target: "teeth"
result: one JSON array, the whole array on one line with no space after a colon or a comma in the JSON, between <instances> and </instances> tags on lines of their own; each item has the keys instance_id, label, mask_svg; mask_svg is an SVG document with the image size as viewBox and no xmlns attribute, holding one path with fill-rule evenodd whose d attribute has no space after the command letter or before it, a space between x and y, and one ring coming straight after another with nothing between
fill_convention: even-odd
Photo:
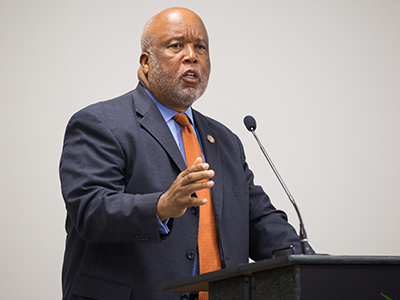
<instances>
[{"instance_id":1,"label":"teeth","mask_svg":"<svg viewBox=\"0 0 400 300\"><path fill-rule=\"evenodd\" d=\"M184 76L188 77L195 78L195 74L193 72L189 72Z\"/></svg>"}]
</instances>

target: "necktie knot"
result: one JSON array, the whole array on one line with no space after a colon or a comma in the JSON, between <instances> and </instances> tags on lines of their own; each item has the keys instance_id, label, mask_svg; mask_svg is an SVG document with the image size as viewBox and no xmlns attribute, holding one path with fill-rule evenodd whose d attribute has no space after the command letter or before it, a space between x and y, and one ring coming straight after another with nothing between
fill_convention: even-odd
<instances>
[{"instance_id":1,"label":"necktie knot","mask_svg":"<svg viewBox=\"0 0 400 300\"><path fill-rule=\"evenodd\" d=\"M185 127L190 126L190 123L188 118L186 114L182 113L178 113L174 115L174 119L180 126Z\"/></svg>"}]
</instances>

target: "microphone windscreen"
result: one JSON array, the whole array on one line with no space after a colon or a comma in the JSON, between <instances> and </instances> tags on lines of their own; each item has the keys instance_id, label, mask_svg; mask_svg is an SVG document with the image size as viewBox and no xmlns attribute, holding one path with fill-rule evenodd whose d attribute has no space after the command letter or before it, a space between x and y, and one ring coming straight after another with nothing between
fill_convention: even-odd
<instances>
[{"instance_id":1,"label":"microphone windscreen","mask_svg":"<svg viewBox=\"0 0 400 300\"><path fill-rule=\"evenodd\" d=\"M251 116L249 115L244 118L244 123L246 127L249 131L252 131L256 129L256 120Z\"/></svg>"}]
</instances>

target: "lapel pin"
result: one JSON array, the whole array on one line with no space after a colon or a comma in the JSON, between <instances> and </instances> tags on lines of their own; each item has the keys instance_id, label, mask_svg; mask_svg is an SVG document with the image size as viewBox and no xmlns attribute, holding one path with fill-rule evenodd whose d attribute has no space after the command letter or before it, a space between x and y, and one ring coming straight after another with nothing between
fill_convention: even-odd
<instances>
[{"instance_id":1,"label":"lapel pin","mask_svg":"<svg viewBox=\"0 0 400 300\"><path fill-rule=\"evenodd\" d=\"M215 143L215 140L213 136L209 135L207 135L207 140L211 143Z\"/></svg>"}]
</instances>

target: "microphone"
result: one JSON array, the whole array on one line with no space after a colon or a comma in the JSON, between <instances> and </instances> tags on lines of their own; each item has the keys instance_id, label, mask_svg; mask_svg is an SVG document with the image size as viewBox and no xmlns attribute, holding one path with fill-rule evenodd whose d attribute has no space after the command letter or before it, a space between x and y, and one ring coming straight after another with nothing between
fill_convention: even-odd
<instances>
[{"instance_id":1,"label":"microphone","mask_svg":"<svg viewBox=\"0 0 400 300\"><path fill-rule=\"evenodd\" d=\"M308 239L302 218L300 212L294 199L277 170L274 165L272 161L264 148L255 132L256 126L256 120L251 116L249 115L244 118L244 123L247 129L252 133L256 140L260 148L271 167L280 183L294 207L299 219L300 225L300 232L299 232L302 254L311 254L308 243Z\"/></svg>"}]
</instances>

